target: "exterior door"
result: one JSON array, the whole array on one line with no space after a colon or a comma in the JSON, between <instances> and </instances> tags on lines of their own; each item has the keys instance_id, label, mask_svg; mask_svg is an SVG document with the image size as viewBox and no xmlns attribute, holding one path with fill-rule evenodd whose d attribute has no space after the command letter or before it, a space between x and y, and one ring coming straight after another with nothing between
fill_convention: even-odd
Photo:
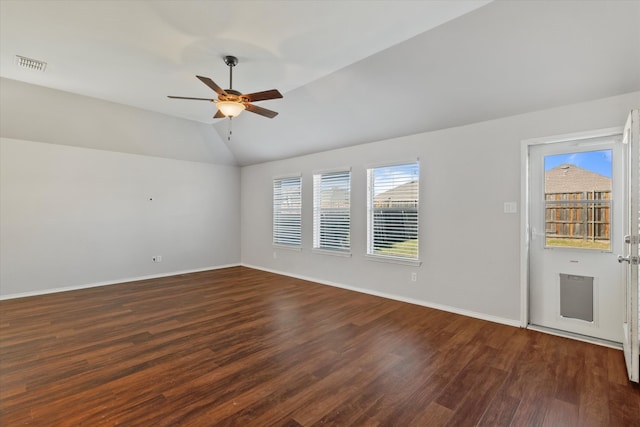
<instances>
[{"instance_id":1,"label":"exterior door","mask_svg":"<svg viewBox=\"0 0 640 427\"><path fill-rule=\"evenodd\" d=\"M625 159L626 178L625 182L624 231L625 235L624 254L618 257L619 262L624 265L624 305L623 342L624 353L629 379L635 382L639 382L639 334L638 327L640 314L638 297L639 277L638 273L640 234L639 236L640 220L640 152L639 141L640 127L638 110L632 110L625 125L623 136Z\"/></svg>"},{"instance_id":2,"label":"exterior door","mask_svg":"<svg viewBox=\"0 0 640 427\"><path fill-rule=\"evenodd\" d=\"M623 321L623 272L617 261L617 256L623 248L623 171L621 135L590 137L529 146L529 324L568 333L621 343L623 339L620 326Z\"/></svg>"}]
</instances>

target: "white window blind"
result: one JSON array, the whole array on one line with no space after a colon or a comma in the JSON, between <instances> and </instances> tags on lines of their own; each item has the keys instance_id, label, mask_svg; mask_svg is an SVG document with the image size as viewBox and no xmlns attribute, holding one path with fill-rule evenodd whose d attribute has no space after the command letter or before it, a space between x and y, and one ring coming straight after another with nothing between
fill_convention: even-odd
<instances>
[{"instance_id":1,"label":"white window blind","mask_svg":"<svg viewBox=\"0 0 640 427\"><path fill-rule=\"evenodd\" d=\"M406 164L373 168L367 170L368 182L368 199L367 203L368 225L367 251L368 255L415 260L418 260L419 176L419 163Z\"/></svg>"},{"instance_id":2,"label":"white window blind","mask_svg":"<svg viewBox=\"0 0 640 427\"><path fill-rule=\"evenodd\" d=\"M314 175L314 196L313 225L314 229L313 244L315 249L342 251L350 251L350 171L341 171Z\"/></svg>"},{"instance_id":3,"label":"white window blind","mask_svg":"<svg viewBox=\"0 0 640 427\"><path fill-rule=\"evenodd\" d=\"M301 179L300 175L295 177L279 178L273 180L273 243L281 245L296 246L301 246Z\"/></svg>"}]
</instances>

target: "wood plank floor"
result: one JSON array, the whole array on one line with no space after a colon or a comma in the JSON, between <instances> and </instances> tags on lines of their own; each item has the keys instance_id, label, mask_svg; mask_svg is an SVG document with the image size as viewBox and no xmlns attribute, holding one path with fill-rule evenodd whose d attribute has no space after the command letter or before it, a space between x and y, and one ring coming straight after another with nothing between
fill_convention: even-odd
<instances>
[{"instance_id":1,"label":"wood plank floor","mask_svg":"<svg viewBox=\"0 0 640 427\"><path fill-rule=\"evenodd\" d=\"M131 426L441 426L640 426L640 389L627 382L621 351L498 324L241 267L225 269L0 302L0 424L4 426L126 425Z\"/></svg>"}]
</instances>

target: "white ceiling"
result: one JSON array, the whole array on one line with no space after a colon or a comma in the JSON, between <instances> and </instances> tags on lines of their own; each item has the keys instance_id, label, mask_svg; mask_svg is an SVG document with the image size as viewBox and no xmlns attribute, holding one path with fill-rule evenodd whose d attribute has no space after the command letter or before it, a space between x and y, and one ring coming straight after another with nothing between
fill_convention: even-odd
<instances>
[{"instance_id":1,"label":"white ceiling","mask_svg":"<svg viewBox=\"0 0 640 427\"><path fill-rule=\"evenodd\" d=\"M284 99L257 103L281 113L273 120L246 112L233 120L233 138L228 144L240 164L254 163L465 124L640 90L640 1L236 1L115 1L24 1L0 0L0 76L211 124L226 142L228 119L212 120L216 107L209 102L166 99L167 95L214 97L214 93L194 77L198 74L211 77L222 87L228 87L228 70L221 57L230 54L239 57L240 63L234 70L234 88L246 93L276 88L284 94ZM15 54L47 61L45 73L21 69L15 63Z\"/></svg>"}]
</instances>

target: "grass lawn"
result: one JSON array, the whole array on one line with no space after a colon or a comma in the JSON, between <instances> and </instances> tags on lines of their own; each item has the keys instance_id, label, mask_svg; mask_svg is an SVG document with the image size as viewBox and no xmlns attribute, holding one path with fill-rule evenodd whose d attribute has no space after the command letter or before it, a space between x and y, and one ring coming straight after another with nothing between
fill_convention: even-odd
<instances>
[{"instance_id":1,"label":"grass lawn","mask_svg":"<svg viewBox=\"0 0 640 427\"><path fill-rule=\"evenodd\" d=\"M417 258L418 252L418 239L413 239L400 242L396 243L391 246L387 248L381 248L376 250L375 253L380 255L397 256L412 258Z\"/></svg>"},{"instance_id":2,"label":"grass lawn","mask_svg":"<svg viewBox=\"0 0 640 427\"><path fill-rule=\"evenodd\" d=\"M595 241L576 239L546 238L546 245L550 247L569 247L585 249L610 250L610 240L599 240Z\"/></svg>"}]
</instances>

